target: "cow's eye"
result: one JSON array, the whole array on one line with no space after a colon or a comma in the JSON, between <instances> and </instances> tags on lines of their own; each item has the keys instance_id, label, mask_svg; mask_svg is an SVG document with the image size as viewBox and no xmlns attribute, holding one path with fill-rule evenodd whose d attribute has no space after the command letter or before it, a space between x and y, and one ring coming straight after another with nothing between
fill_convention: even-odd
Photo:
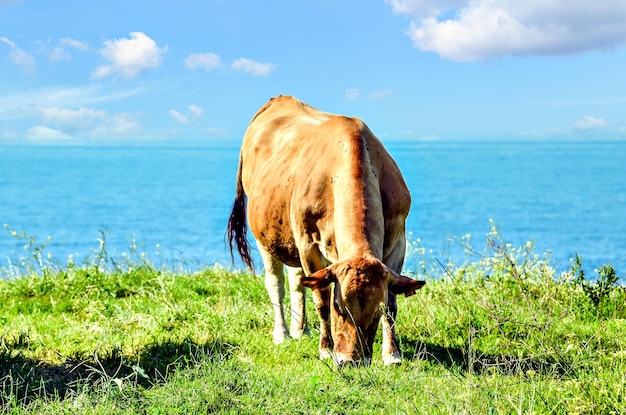
<instances>
[{"instance_id":1,"label":"cow's eye","mask_svg":"<svg viewBox=\"0 0 626 415\"><path fill-rule=\"evenodd\" d=\"M338 283L336 283L334 288L333 299L334 299L333 304L335 310L338 314L343 315L345 312L345 307L342 298L341 291L340 287Z\"/></svg>"},{"instance_id":2,"label":"cow's eye","mask_svg":"<svg viewBox=\"0 0 626 415\"><path fill-rule=\"evenodd\" d=\"M343 315L345 311L344 312L345 308L343 305L343 301L342 303L341 297L335 296L334 300L334 304L333 304L335 309L338 314Z\"/></svg>"}]
</instances>

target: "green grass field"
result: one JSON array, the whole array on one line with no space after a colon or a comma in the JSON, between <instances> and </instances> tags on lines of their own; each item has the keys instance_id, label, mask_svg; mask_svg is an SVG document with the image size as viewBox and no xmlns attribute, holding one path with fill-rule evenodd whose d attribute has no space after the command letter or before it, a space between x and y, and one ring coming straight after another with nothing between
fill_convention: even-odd
<instances>
[{"instance_id":1,"label":"green grass field","mask_svg":"<svg viewBox=\"0 0 626 415\"><path fill-rule=\"evenodd\" d=\"M493 231L486 248L477 254L467 245L468 258L460 264L433 263L425 259L418 245L412 245L406 268L429 283L413 297L400 300L397 325L405 360L400 366L384 367L380 359L380 332L371 367L339 369L317 357L317 317L309 297L307 310L313 335L276 346L272 342L272 315L261 277L217 267L190 274L162 270L146 261L106 268L112 262L102 254L95 262L47 269L45 265L9 280L0 280L0 407L3 412L21 414L198 414L202 413L273 414L393 414L626 413L626 294L609 266L599 271L592 282L575 263L570 271L558 275L545 259L533 253L532 243L520 248L509 247ZM33 258L42 266L42 253L35 248Z\"/></svg>"}]
</instances>

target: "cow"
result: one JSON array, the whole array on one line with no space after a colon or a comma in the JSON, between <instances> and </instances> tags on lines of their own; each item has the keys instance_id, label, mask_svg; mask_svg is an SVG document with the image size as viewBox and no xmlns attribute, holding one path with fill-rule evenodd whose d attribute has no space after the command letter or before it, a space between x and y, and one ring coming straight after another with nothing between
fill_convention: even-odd
<instances>
[{"instance_id":1,"label":"cow","mask_svg":"<svg viewBox=\"0 0 626 415\"><path fill-rule=\"evenodd\" d=\"M320 318L320 358L332 358L337 365L366 365L371 362L373 345L380 319L383 327L382 357L385 365L401 363L401 353L395 331L395 320L397 313L397 295L411 296L426 283L400 275L405 253L405 221L410 208L411 197L398 166L379 141L362 120L320 111L290 96L278 96L270 100L254 115L245 133L241 148L236 183L236 194L227 229L231 258L234 244L244 263L254 271L254 264L247 236L248 225L255 239L265 270L265 284L274 312L273 342L280 343L289 337L297 338L309 332L305 312L305 286L312 290L314 303ZM287 328L283 306L285 291L284 265L287 269L291 304L291 326Z\"/></svg>"}]
</instances>

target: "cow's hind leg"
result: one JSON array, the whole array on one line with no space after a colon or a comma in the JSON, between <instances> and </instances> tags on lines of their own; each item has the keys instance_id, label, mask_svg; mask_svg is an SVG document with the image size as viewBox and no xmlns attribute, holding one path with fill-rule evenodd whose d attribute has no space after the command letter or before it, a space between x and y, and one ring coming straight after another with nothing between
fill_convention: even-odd
<instances>
[{"instance_id":1,"label":"cow's hind leg","mask_svg":"<svg viewBox=\"0 0 626 415\"><path fill-rule=\"evenodd\" d=\"M282 263L273 257L264 249L259 244L258 248L263 260L265 271L265 287L268 293L274 312L274 322L273 339L276 344L282 343L285 339L289 337L289 333L286 324L284 314L283 303L285 295L285 284L284 267Z\"/></svg>"},{"instance_id":2,"label":"cow's hind leg","mask_svg":"<svg viewBox=\"0 0 626 415\"><path fill-rule=\"evenodd\" d=\"M292 267L286 266L287 269L289 280L291 311L290 336L294 338L299 338L305 334L309 334L309 330L307 324L305 304L306 294L306 288L301 284L301 280L304 275L302 268L298 267Z\"/></svg>"}]
</instances>

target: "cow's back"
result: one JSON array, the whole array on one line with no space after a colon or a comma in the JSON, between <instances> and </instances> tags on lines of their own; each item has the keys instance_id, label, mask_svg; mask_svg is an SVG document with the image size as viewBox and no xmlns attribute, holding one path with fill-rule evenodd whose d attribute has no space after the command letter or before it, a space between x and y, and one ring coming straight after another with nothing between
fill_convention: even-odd
<instances>
[{"instance_id":1,"label":"cow's back","mask_svg":"<svg viewBox=\"0 0 626 415\"><path fill-rule=\"evenodd\" d=\"M360 226L358 214L368 215L364 223L377 257L383 258L400 237L404 241L404 222L410 206L410 196L399 169L382 144L361 120L321 112L291 97L280 96L271 100L254 116L245 135L241 150L242 182L248 201L250 228L257 240L276 258L289 265L298 266L301 260L298 245L303 233L308 233L312 243L322 247L321 252L331 263L338 260L337 246L342 236L334 231L340 221L343 229ZM345 206L346 212L342 213L339 199L351 191L368 191L367 206ZM351 243L355 242L352 234L344 237ZM355 212L357 217L348 217ZM354 219L356 224L347 222Z\"/></svg>"}]
</instances>

